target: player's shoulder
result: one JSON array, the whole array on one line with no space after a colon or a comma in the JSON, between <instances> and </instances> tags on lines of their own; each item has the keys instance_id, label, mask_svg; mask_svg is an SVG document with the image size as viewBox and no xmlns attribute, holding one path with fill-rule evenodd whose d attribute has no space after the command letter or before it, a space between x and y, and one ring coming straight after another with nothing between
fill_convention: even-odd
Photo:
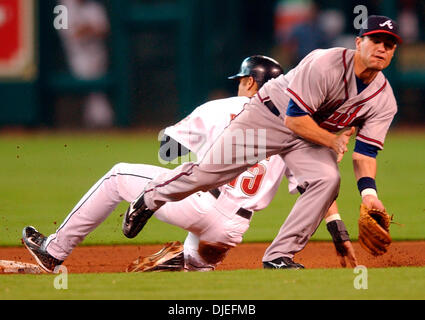
<instances>
[{"instance_id":1,"label":"player's shoulder","mask_svg":"<svg viewBox=\"0 0 425 320\"><path fill-rule=\"evenodd\" d=\"M386 80L386 84L383 90L383 98L385 101L385 103L389 109L390 110L395 113L397 110L397 102L391 85L387 78Z\"/></svg>"},{"instance_id":2,"label":"player's shoulder","mask_svg":"<svg viewBox=\"0 0 425 320\"><path fill-rule=\"evenodd\" d=\"M212 100L207 102L203 104L197 108L199 111L208 111L212 110L216 112L220 109L225 111L226 110L242 109L245 104L249 102L250 98L243 96L233 96L235 97L231 97L225 98Z\"/></svg>"},{"instance_id":3,"label":"player's shoulder","mask_svg":"<svg viewBox=\"0 0 425 320\"><path fill-rule=\"evenodd\" d=\"M346 51L349 49L342 47L331 47L333 48L321 49L317 49L313 50L310 54L314 55L318 58L324 57L328 58L337 57L341 57L344 51Z\"/></svg>"},{"instance_id":4,"label":"player's shoulder","mask_svg":"<svg viewBox=\"0 0 425 320\"><path fill-rule=\"evenodd\" d=\"M333 47L335 48L323 49L317 49L313 51L304 58L300 63L301 65L306 64L311 70L315 70L316 73L327 77L325 78L330 78L334 77L338 79L344 71L344 55L350 56L351 52L348 52L349 49L344 48L340 47Z\"/></svg>"},{"instance_id":5,"label":"player's shoulder","mask_svg":"<svg viewBox=\"0 0 425 320\"><path fill-rule=\"evenodd\" d=\"M232 104L237 103L244 104L248 102L249 102L250 98L245 96L234 96L232 97L221 99L218 100L222 102L223 103L227 104Z\"/></svg>"},{"instance_id":6,"label":"player's shoulder","mask_svg":"<svg viewBox=\"0 0 425 320\"><path fill-rule=\"evenodd\" d=\"M334 48L324 49L319 49L313 50L310 54L306 56L307 60L309 57L312 62L313 62L319 67L325 68L330 67L335 67L335 63L338 62L342 62L344 52L346 52L350 50L342 47L332 47Z\"/></svg>"}]
</instances>

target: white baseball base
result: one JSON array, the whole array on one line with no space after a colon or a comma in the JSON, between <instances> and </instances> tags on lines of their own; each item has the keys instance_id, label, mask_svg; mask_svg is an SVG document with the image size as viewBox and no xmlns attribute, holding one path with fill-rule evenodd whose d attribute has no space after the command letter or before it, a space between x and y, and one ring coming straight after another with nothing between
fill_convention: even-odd
<instances>
[{"instance_id":1,"label":"white baseball base","mask_svg":"<svg viewBox=\"0 0 425 320\"><path fill-rule=\"evenodd\" d=\"M0 260L0 274L38 274L45 273L38 265L34 264L16 261L6 260Z\"/></svg>"}]
</instances>

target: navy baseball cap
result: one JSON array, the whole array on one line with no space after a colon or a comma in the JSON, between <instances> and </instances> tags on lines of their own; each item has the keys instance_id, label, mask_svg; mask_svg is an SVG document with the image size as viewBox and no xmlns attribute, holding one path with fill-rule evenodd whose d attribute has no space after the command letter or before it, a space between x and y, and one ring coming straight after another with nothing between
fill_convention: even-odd
<instances>
[{"instance_id":1,"label":"navy baseball cap","mask_svg":"<svg viewBox=\"0 0 425 320\"><path fill-rule=\"evenodd\" d=\"M399 30L398 25L395 21L390 18L385 16L371 15L367 19L365 28L361 28L358 36L361 37L374 34L384 33L392 35L398 43L402 43L402 39L399 34Z\"/></svg>"}]
</instances>

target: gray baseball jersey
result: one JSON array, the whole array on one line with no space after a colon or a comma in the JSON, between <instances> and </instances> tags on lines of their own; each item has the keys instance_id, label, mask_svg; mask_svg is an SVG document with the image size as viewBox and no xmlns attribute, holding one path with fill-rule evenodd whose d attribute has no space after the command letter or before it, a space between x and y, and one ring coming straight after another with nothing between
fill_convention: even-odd
<instances>
[{"instance_id":1,"label":"gray baseball jersey","mask_svg":"<svg viewBox=\"0 0 425 320\"><path fill-rule=\"evenodd\" d=\"M342 48L333 48L328 50L319 49L312 52L303 59L298 66L286 74L270 82L260 90L259 95L263 100L270 99L274 103L281 113L285 115L289 100L293 100L300 108L310 114L320 126L332 132L336 132L348 126L354 126L359 127L357 139L382 149L387 131L397 110L397 106L392 89L382 72L379 72L375 79L361 93L357 94L356 78L353 67L354 50Z\"/></svg>"}]
</instances>

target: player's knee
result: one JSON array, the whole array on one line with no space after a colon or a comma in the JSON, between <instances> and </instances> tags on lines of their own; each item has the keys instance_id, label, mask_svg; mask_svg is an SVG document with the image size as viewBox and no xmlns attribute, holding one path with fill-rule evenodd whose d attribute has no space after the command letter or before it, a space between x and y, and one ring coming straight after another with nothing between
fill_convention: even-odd
<instances>
[{"instance_id":1,"label":"player's knee","mask_svg":"<svg viewBox=\"0 0 425 320\"><path fill-rule=\"evenodd\" d=\"M199 248L199 243L200 241L198 237L191 233L190 232L185 241L184 248L185 270L190 271L214 271L217 263L208 262L200 255ZM203 241L201 245L201 251L204 255L205 251L205 241ZM208 256L211 254L207 254ZM217 261L217 259L214 260Z\"/></svg>"},{"instance_id":2,"label":"player's knee","mask_svg":"<svg viewBox=\"0 0 425 320\"><path fill-rule=\"evenodd\" d=\"M218 186L217 181L217 176L214 174L208 174L206 175L204 174L197 184L199 185L199 191L207 192L208 191L217 187Z\"/></svg>"},{"instance_id":3,"label":"player's knee","mask_svg":"<svg viewBox=\"0 0 425 320\"><path fill-rule=\"evenodd\" d=\"M198 250L199 255L206 263L210 264L214 264L214 265L224 260L225 256L226 256L228 251L228 250L232 247L223 243L221 243L204 241L200 240Z\"/></svg>"},{"instance_id":4,"label":"player's knee","mask_svg":"<svg viewBox=\"0 0 425 320\"><path fill-rule=\"evenodd\" d=\"M111 168L110 173L113 174L117 174L123 172L124 172L124 167L128 164L121 162L116 164Z\"/></svg>"},{"instance_id":5,"label":"player's knee","mask_svg":"<svg viewBox=\"0 0 425 320\"><path fill-rule=\"evenodd\" d=\"M320 179L322 183L323 183L329 188L338 190L340 185L341 178L339 172L340 171L335 170L333 171L326 172L326 174Z\"/></svg>"}]
</instances>

